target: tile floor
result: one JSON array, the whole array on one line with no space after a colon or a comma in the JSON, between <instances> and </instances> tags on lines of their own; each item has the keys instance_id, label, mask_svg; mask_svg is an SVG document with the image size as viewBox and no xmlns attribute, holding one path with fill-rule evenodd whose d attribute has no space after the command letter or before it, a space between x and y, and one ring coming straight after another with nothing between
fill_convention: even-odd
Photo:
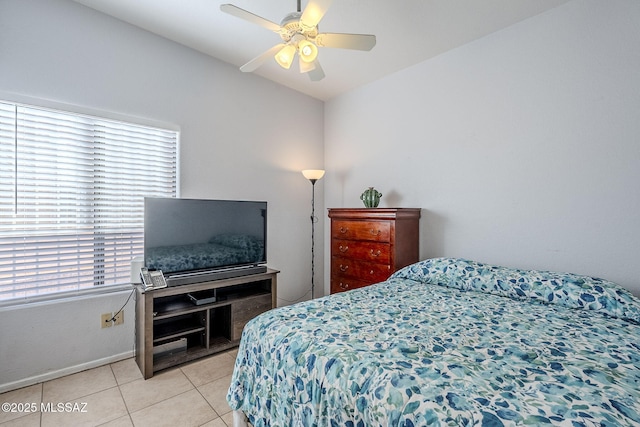
<instances>
[{"instance_id":1,"label":"tile floor","mask_svg":"<svg viewBox=\"0 0 640 427\"><path fill-rule=\"evenodd\" d=\"M158 373L148 380L144 380L134 360L129 359L9 392L0 395L0 403L9 402L34 404L39 409L33 413L16 413L0 411L0 427L17 426L102 426L109 427L132 426L181 426L232 427L232 412L226 401L226 393L229 386L237 350L232 350ZM40 411L41 402L55 409L62 403L61 411Z\"/></svg>"}]
</instances>

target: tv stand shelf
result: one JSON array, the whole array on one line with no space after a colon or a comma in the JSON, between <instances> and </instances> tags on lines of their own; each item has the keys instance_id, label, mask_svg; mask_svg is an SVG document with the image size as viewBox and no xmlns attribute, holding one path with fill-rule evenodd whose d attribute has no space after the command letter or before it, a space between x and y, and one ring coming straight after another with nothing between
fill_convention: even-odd
<instances>
[{"instance_id":1,"label":"tv stand shelf","mask_svg":"<svg viewBox=\"0 0 640 427\"><path fill-rule=\"evenodd\" d=\"M135 355L136 361L145 379L152 377L155 372L205 356L236 347L239 343L244 326L250 319L276 306L278 271L267 268L266 272L145 291L142 286L136 286L136 346ZM199 306L189 298L189 294L196 296L202 302ZM207 299L200 299L201 294ZM210 297L215 294L215 301Z\"/></svg>"}]
</instances>

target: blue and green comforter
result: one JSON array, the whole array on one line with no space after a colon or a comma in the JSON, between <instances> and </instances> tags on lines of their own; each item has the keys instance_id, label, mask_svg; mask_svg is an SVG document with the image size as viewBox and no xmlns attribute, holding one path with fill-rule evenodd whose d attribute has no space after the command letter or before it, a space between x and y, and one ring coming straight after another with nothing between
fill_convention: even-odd
<instances>
[{"instance_id":1,"label":"blue and green comforter","mask_svg":"<svg viewBox=\"0 0 640 427\"><path fill-rule=\"evenodd\" d=\"M465 260L441 258L423 261L399 271L384 283L269 311L246 324L227 398L231 408L245 412L253 426L499 426L506 425L640 426L640 301L619 286L603 280L570 274L508 269Z\"/></svg>"}]
</instances>

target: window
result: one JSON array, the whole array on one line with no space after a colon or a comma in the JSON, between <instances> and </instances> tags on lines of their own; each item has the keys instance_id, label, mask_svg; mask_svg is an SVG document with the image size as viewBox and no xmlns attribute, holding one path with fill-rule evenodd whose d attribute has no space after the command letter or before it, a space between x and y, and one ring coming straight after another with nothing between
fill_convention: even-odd
<instances>
[{"instance_id":1,"label":"window","mask_svg":"<svg viewBox=\"0 0 640 427\"><path fill-rule=\"evenodd\" d=\"M176 171L177 132L72 113L0 101L0 301L27 299L57 293L130 283L130 259L143 253L144 196L175 197L177 184Z\"/></svg>"}]
</instances>

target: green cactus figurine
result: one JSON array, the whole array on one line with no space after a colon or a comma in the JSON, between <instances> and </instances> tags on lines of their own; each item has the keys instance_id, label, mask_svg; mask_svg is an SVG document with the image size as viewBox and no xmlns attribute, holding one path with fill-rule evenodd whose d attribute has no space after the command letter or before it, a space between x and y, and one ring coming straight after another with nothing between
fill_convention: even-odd
<instances>
[{"instance_id":1,"label":"green cactus figurine","mask_svg":"<svg viewBox=\"0 0 640 427\"><path fill-rule=\"evenodd\" d=\"M377 207L380 201L382 194L376 190L372 187L370 187L361 194L360 198L363 202L366 208L373 208Z\"/></svg>"}]
</instances>

